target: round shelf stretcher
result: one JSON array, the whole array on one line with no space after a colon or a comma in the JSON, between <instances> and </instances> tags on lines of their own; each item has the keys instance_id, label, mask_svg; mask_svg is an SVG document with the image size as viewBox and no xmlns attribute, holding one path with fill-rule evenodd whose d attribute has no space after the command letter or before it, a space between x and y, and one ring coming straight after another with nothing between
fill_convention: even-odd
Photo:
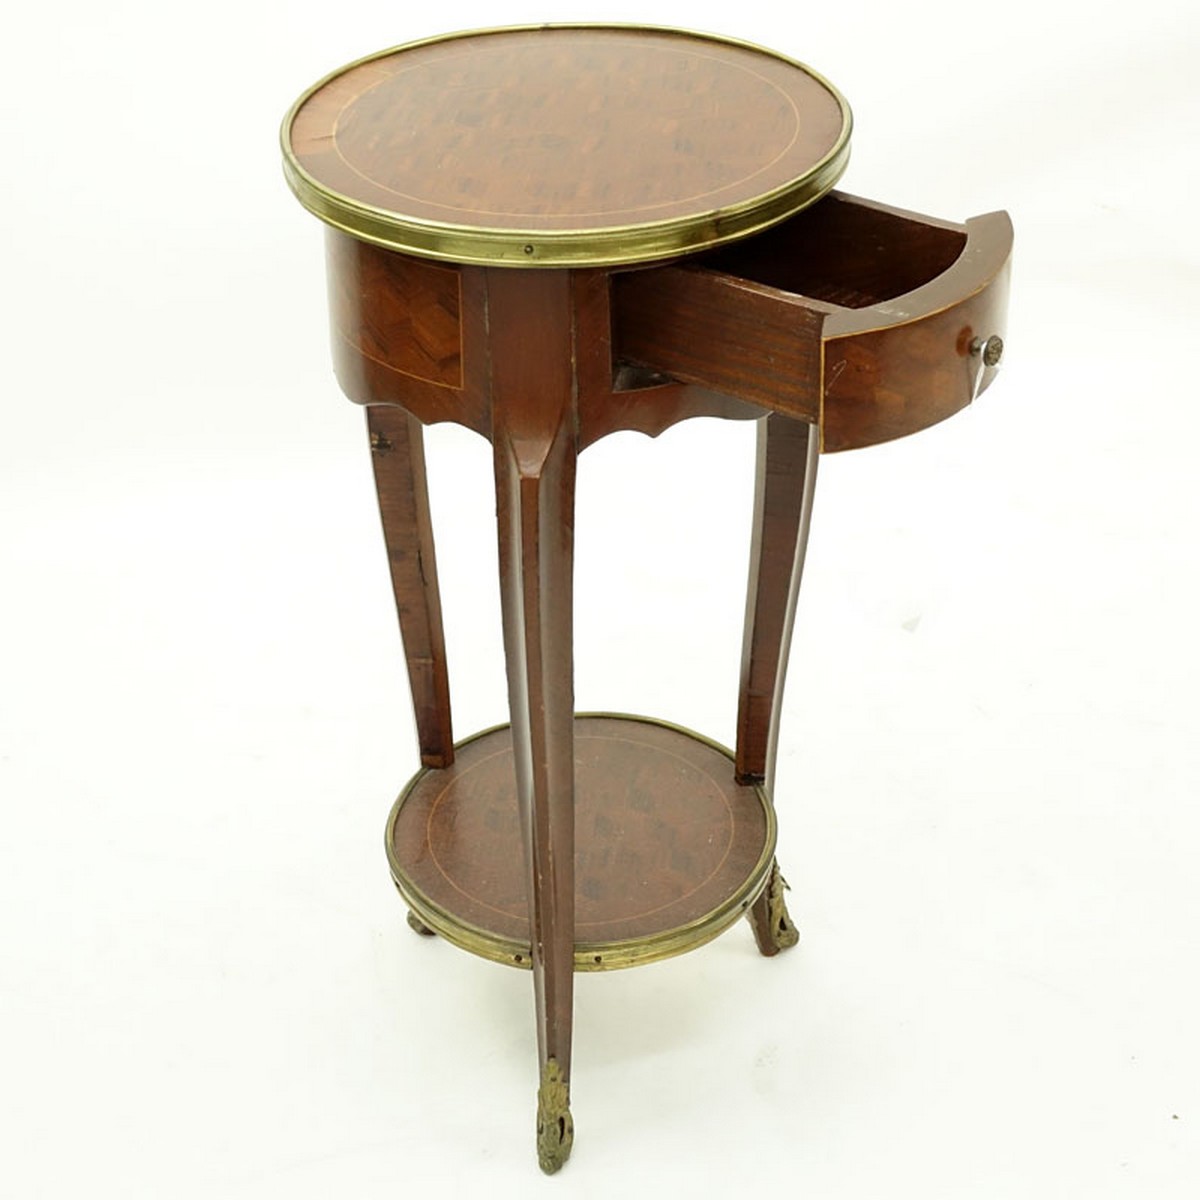
<instances>
[{"instance_id":1,"label":"round shelf stretcher","mask_svg":"<svg viewBox=\"0 0 1200 1200\"><path fill-rule=\"evenodd\" d=\"M777 829L771 804L761 786L737 784L729 751L688 730L641 717L584 715L575 719L576 799L576 971L592 971L631 966L680 954L712 939L742 916L766 885L773 862ZM531 966L528 909L510 730L505 725L460 742L452 767L418 772L401 794L388 817L385 842L393 880L419 921L454 944L491 960L520 967Z\"/></svg>"}]
</instances>

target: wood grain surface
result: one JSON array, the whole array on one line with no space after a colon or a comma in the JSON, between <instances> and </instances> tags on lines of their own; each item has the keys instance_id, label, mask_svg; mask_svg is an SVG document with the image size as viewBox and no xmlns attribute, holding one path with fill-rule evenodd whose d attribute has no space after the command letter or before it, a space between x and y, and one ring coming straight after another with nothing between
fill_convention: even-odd
<instances>
[{"instance_id":1,"label":"wood grain surface","mask_svg":"<svg viewBox=\"0 0 1200 1200\"><path fill-rule=\"evenodd\" d=\"M624 271L613 277L613 352L618 359L820 424L823 452L858 448L915 433L959 411L994 380L995 368L982 369L977 350L992 335L1004 337L1013 228L1005 213L988 214L959 225L836 193L775 228L678 265Z\"/></svg>"},{"instance_id":2,"label":"wood grain surface","mask_svg":"<svg viewBox=\"0 0 1200 1200\"><path fill-rule=\"evenodd\" d=\"M433 533L427 487L422 425L416 418L401 409L385 406L367 408L371 453L380 513L414 709L422 764L431 767L447 767L454 757L447 663Z\"/></svg>"},{"instance_id":3,"label":"wood grain surface","mask_svg":"<svg viewBox=\"0 0 1200 1200\"><path fill-rule=\"evenodd\" d=\"M795 942L773 853L772 779L791 634L809 530L818 453L867 445L918 431L967 405L995 374L979 350L1003 335L1012 229L1003 213L956 225L836 193L766 230L730 243L720 220L829 163L849 132L839 97L805 69L753 48L665 31L555 27L469 35L412 46L353 66L320 85L296 110L287 133L296 162L348 211L369 214L357 237L331 229L328 256L335 367L344 391L368 409L376 482L425 769L398 803L388 830L394 876L420 918L463 946L475 937L533 971L541 1083L538 1149L544 1170L557 1170L569 1152L574 973L580 944L632 945L670 934L675 953L747 909L764 955ZM572 643L575 474L580 449L621 428L656 434L678 420L700 415L762 418L734 760L686 733L647 721L574 716ZM455 420L492 440L510 726L454 747L421 424ZM388 212L418 227L545 232L596 231L701 219L707 253L632 269L647 252L545 265L446 253L447 244L401 245L447 262L436 264L389 249ZM334 227L336 214L307 199L289 160L293 189Z\"/></svg>"},{"instance_id":4,"label":"wood grain surface","mask_svg":"<svg viewBox=\"0 0 1200 1200\"><path fill-rule=\"evenodd\" d=\"M812 422L820 419L821 332L824 315L797 297L776 289L766 289L731 274L682 266L623 272L614 278L614 341L618 357L658 369L673 377Z\"/></svg>"},{"instance_id":5,"label":"wood grain surface","mask_svg":"<svg viewBox=\"0 0 1200 1200\"><path fill-rule=\"evenodd\" d=\"M697 257L695 264L839 308L864 308L916 289L949 268L961 252L967 238L962 226L898 210L835 191L801 215L763 233Z\"/></svg>"},{"instance_id":6,"label":"wood grain surface","mask_svg":"<svg viewBox=\"0 0 1200 1200\"><path fill-rule=\"evenodd\" d=\"M519 271L486 270L501 603L518 810L520 814L531 934L537 1029L541 1068L553 1058L566 1081L570 1078L573 1014L575 793L573 659L573 575L576 444L575 383L576 340L570 274L563 271Z\"/></svg>"},{"instance_id":7,"label":"wood grain surface","mask_svg":"<svg viewBox=\"0 0 1200 1200\"><path fill-rule=\"evenodd\" d=\"M357 404L400 405L427 424L450 420L489 436L486 300L482 271L439 265L362 242L331 228L325 239L334 371L344 393Z\"/></svg>"},{"instance_id":8,"label":"wood grain surface","mask_svg":"<svg viewBox=\"0 0 1200 1200\"><path fill-rule=\"evenodd\" d=\"M701 919L738 891L753 874L768 840L766 816L756 789L735 783L732 763L724 753L686 734L654 723L608 718L579 717L575 723L576 825L575 856L575 929L578 942L614 942L643 940ZM413 887L459 919L503 938L529 942L530 930L520 844L522 839L509 731L500 729L460 746L454 767L424 774L404 802L393 828L393 853Z\"/></svg>"},{"instance_id":9,"label":"wood grain surface","mask_svg":"<svg viewBox=\"0 0 1200 1200\"><path fill-rule=\"evenodd\" d=\"M754 511L737 720L736 771L739 782L764 782L772 794L782 700L796 606L807 546L817 472L819 433L815 426L775 413L759 424L758 433Z\"/></svg>"},{"instance_id":10,"label":"wood grain surface","mask_svg":"<svg viewBox=\"0 0 1200 1200\"><path fill-rule=\"evenodd\" d=\"M997 367L984 367L979 358L979 347L993 335L1002 339L1006 331L1013 232L1008 215L1000 211L966 221L962 251L945 270L911 290L869 307L841 311L827 318L825 330L823 449L829 451L852 449L909 435L946 419L962 409L995 380ZM903 242L892 247L897 258L906 255Z\"/></svg>"},{"instance_id":11,"label":"wood grain surface","mask_svg":"<svg viewBox=\"0 0 1200 1200\"><path fill-rule=\"evenodd\" d=\"M600 229L688 218L747 203L810 173L845 134L846 118L835 92L806 69L762 50L685 33L644 29L550 27L487 32L411 46L349 67L319 87L296 111L288 134L297 163L322 186L357 203L415 219L488 229L555 230Z\"/></svg>"}]
</instances>

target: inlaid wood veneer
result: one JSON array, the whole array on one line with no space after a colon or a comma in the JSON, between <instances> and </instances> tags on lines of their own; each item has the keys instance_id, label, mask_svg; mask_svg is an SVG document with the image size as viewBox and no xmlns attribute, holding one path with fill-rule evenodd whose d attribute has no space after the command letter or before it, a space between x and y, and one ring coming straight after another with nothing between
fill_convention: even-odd
<instances>
[{"instance_id":1,"label":"inlaid wood veneer","mask_svg":"<svg viewBox=\"0 0 1200 1200\"><path fill-rule=\"evenodd\" d=\"M1012 230L1003 212L955 224L832 191L847 163L852 119L830 83L796 61L735 40L672 30L609 26L542 26L451 35L381 52L331 74L297 100L282 128L285 175L298 200L326 223L333 362L343 392L367 410L371 456L423 767L394 804L385 835L390 869L415 929L532 973L538 1052L537 1148L543 1170L558 1171L574 1143L571 1097L574 973L636 965L701 946L745 914L760 952L768 958L797 943L776 854L775 776L783 692L821 454L904 437L958 412L992 383L1002 356ZM573 669L575 483L581 451L620 429L654 435L697 415L758 420L757 464L734 749L656 719L575 714ZM456 742L422 429L450 420L491 440L510 724ZM714 563L743 571L745 552L714 546ZM465 1136L478 1126L457 1096Z\"/></svg>"}]
</instances>

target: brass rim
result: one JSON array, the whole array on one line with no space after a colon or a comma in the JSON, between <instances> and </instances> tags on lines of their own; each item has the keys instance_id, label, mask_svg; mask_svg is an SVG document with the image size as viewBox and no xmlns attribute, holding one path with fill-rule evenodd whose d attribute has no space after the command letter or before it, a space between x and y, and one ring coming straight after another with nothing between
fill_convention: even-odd
<instances>
[{"instance_id":1,"label":"brass rim","mask_svg":"<svg viewBox=\"0 0 1200 1200\"><path fill-rule=\"evenodd\" d=\"M613 941L579 941L574 948L574 969L578 972L612 970L641 965L673 957L710 942L744 915L768 883L775 855L778 828L772 802L761 784L752 788L763 809L766 825L763 851L744 883L712 911L689 923L642 938ZM390 810L385 829L385 850L393 883L420 921L452 944L488 960L528 970L532 965L531 943L501 936L465 921L433 902L409 881L394 854L393 837L395 823L404 804L418 782L434 768L423 768L409 780ZM733 755L726 747L692 730L668 721L628 714L577 712L576 719L596 718L629 721L657 726L682 734L719 752L733 763ZM457 749L509 726L505 723L482 730L455 744Z\"/></svg>"},{"instance_id":2,"label":"brass rim","mask_svg":"<svg viewBox=\"0 0 1200 1200\"><path fill-rule=\"evenodd\" d=\"M285 180L301 204L322 221L358 239L408 254L457 263L531 268L554 267L614 266L664 259L709 248L759 232L803 210L831 190L847 167L853 119L847 100L824 76L797 60L751 42L730 37L665 26L618 23L565 22L460 31L410 42L368 55L336 69L306 90L289 109L280 130ZM291 147L291 124L302 105L326 84L360 65L407 50L456 39L541 29L594 29L637 30L695 38L755 51L799 68L830 92L842 112L842 130L832 149L806 174L750 201L690 217L588 230L517 231L419 220L359 202L321 184L301 166Z\"/></svg>"}]
</instances>

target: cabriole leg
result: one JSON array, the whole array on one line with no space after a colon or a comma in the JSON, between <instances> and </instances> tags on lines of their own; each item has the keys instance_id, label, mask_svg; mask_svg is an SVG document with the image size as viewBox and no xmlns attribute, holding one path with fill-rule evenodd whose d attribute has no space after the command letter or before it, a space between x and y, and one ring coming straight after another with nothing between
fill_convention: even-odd
<instances>
[{"instance_id":1,"label":"cabriole leg","mask_svg":"<svg viewBox=\"0 0 1200 1200\"><path fill-rule=\"evenodd\" d=\"M454 758L446 655L426 475L421 422L400 408L371 405L367 410L373 468L393 590L399 618L423 766L447 767Z\"/></svg>"},{"instance_id":2,"label":"cabriole leg","mask_svg":"<svg viewBox=\"0 0 1200 1200\"><path fill-rule=\"evenodd\" d=\"M488 292L501 594L517 788L526 859L540 1071L536 1130L539 1164L546 1173L557 1172L570 1154L574 1130L569 1105L574 956L574 792L572 604L574 502L576 455L569 272L489 270Z\"/></svg>"},{"instance_id":3,"label":"cabriole leg","mask_svg":"<svg viewBox=\"0 0 1200 1200\"><path fill-rule=\"evenodd\" d=\"M780 714L792 630L809 531L819 449L818 427L774 413L759 423L755 502L737 728L736 771L739 783L763 783L773 797ZM748 913L760 951L769 956L797 943L798 934L787 913L783 893L786 886L775 863L764 891Z\"/></svg>"}]
</instances>

